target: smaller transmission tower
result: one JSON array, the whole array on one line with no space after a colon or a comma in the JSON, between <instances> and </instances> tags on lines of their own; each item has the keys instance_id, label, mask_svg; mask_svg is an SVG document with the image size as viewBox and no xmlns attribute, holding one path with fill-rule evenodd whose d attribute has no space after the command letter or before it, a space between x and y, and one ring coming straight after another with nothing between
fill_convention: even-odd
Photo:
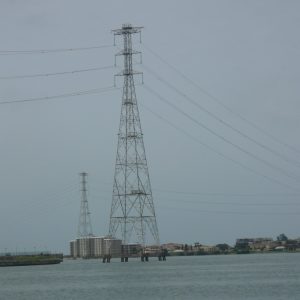
<instances>
[{"instance_id":1,"label":"smaller transmission tower","mask_svg":"<svg viewBox=\"0 0 300 300\"><path fill-rule=\"evenodd\" d=\"M88 174L84 172L83 172L79 174L81 179L81 202L79 219L78 230L78 238L85 238L91 236L93 236L92 231L91 219L89 210L88 206L87 193L87 178Z\"/></svg>"}]
</instances>

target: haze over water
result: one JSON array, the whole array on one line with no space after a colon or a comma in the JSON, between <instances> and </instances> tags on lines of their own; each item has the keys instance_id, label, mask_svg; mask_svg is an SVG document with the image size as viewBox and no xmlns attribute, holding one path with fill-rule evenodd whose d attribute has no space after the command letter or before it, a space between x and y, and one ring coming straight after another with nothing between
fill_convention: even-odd
<instances>
[{"instance_id":1,"label":"haze over water","mask_svg":"<svg viewBox=\"0 0 300 300\"><path fill-rule=\"evenodd\" d=\"M129 263L120 263L118 259L109 264L102 264L101 260L65 260L61 265L25 267L9 267L0 269L0 291L1 299L10 300L43 299L43 300L56 299L88 300L95 299L122 299L126 300L145 299L218 299L227 300L247 299L266 300L299 299L300 291L300 254L282 254L266 254L215 256L171 257L165 262L159 262L153 257L149 263L143 263L133 258Z\"/></svg>"}]
</instances>

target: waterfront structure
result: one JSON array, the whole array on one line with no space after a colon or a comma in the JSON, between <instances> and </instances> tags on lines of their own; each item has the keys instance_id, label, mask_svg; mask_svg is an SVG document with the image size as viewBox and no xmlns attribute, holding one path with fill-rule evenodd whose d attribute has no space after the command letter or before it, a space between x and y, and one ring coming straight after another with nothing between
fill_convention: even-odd
<instances>
[{"instance_id":1,"label":"waterfront structure","mask_svg":"<svg viewBox=\"0 0 300 300\"><path fill-rule=\"evenodd\" d=\"M273 248L276 246L276 242L274 242L273 238L266 237L264 238L240 238L236 240L235 248L248 248L252 250L262 249L267 248Z\"/></svg>"},{"instance_id":2,"label":"waterfront structure","mask_svg":"<svg viewBox=\"0 0 300 300\"><path fill-rule=\"evenodd\" d=\"M70 242L70 252L72 257L90 257L94 256L97 252L94 244L95 243L94 236L92 232L91 218L89 209L88 205L87 192L87 178L88 174L86 172L82 172L78 175L80 175L80 185L81 197L79 218L77 234L77 238L73 241Z\"/></svg>"},{"instance_id":3,"label":"waterfront structure","mask_svg":"<svg viewBox=\"0 0 300 300\"><path fill-rule=\"evenodd\" d=\"M114 177L112 201L110 214L109 235L122 238L123 244L138 243L144 247L146 244L154 244L159 246L159 236L150 182L141 126L134 82L134 75L143 73L134 71L132 67L133 55L141 53L132 49L132 34L141 34L142 27L134 27L129 24L124 24L121 29L113 30L114 37L118 36L122 36L124 45L123 49L115 56L122 55L124 58L124 69L117 76L124 76L124 81L121 112L118 138L118 142Z\"/></svg>"},{"instance_id":4,"label":"waterfront structure","mask_svg":"<svg viewBox=\"0 0 300 300\"><path fill-rule=\"evenodd\" d=\"M130 243L131 244L126 244L122 245L122 256L127 257L131 257L140 256L142 251L142 245L138 244Z\"/></svg>"},{"instance_id":5,"label":"waterfront structure","mask_svg":"<svg viewBox=\"0 0 300 300\"><path fill-rule=\"evenodd\" d=\"M38 253L32 253L14 254L6 253L6 255L0 255L0 267L17 266L24 266L41 265L58 264L62 262L63 260L63 254Z\"/></svg>"},{"instance_id":6,"label":"waterfront structure","mask_svg":"<svg viewBox=\"0 0 300 300\"><path fill-rule=\"evenodd\" d=\"M112 238L108 236L102 237L91 236L84 238L78 238L70 242L70 256L74 258L100 258L108 256L111 257L121 257L121 240Z\"/></svg>"}]
</instances>

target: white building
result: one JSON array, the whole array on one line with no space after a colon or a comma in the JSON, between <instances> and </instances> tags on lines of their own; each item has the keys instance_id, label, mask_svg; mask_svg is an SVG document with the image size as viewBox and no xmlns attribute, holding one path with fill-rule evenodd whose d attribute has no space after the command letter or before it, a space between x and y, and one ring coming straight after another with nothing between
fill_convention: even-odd
<instances>
[{"instance_id":1,"label":"white building","mask_svg":"<svg viewBox=\"0 0 300 300\"><path fill-rule=\"evenodd\" d=\"M112 257L121 257L121 240L116 239L109 237L101 237L90 236L86 237L77 238L77 239L70 242L70 253L71 257L76 258L100 258L106 255L110 255Z\"/></svg>"}]
</instances>

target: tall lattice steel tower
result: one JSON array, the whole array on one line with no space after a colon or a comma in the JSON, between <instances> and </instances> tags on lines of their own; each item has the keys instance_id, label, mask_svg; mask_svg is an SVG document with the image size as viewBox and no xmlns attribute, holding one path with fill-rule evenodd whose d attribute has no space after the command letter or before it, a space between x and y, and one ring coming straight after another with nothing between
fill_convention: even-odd
<instances>
[{"instance_id":1,"label":"tall lattice steel tower","mask_svg":"<svg viewBox=\"0 0 300 300\"><path fill-rule=\"evenodd\" d=\"M85 238L91 236L93 236L92 231L90 212L88 207L87 192L87 178L88 174L84 172L83 172L78 175L80 175L81 193L81 198L80 213L79 217L78 230L77 237L80 238Z\"/></svg>"},{"instance_id":2,"label":"tall lattice steel tower","mask_svg":"<svg viewBox=\"0 0 300 300\"><path fill-rule=\"evenodd\" d=\"M119 36L123 37L124 46L123 50L116 54L124 56L124 70L115 76L124 76L124 81L121 113L118 137L118 142L115 169L109 231L110 236L122 238L123 244L128 244L132 242L137 242L144 246L151 243L159 246L159 236L149 176L141 126L137 101L134 82L134 74L141 74L141 72L135 72L132 67L134 54L140 54L140 52L132 50L132 34L141 34L142 27L134 27L129 24L124 24L121 29L113 30L114 37Z\"/></svg>"}]
</instances>

